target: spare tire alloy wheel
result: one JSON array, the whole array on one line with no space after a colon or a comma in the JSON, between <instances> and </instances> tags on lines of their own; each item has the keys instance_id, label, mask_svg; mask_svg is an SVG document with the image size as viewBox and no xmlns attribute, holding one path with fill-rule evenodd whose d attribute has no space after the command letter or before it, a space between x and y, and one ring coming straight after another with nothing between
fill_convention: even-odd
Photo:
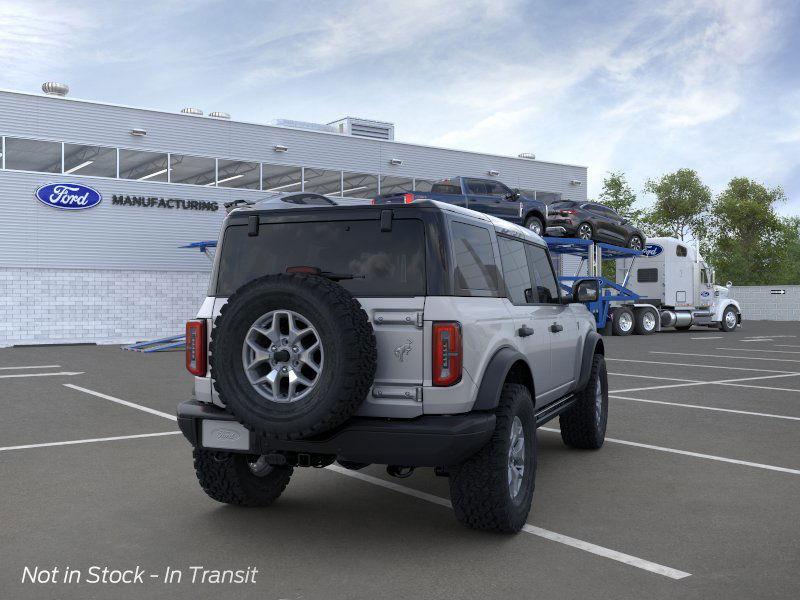
<instances>
[{"instance_id":1,"label":"spare tire alloy wheel","mask_svg":"<svg viewBox=\"0 0 800 600\"><path fill-rule=\"evenodd\" d=\"M211 375L216 389L227 410L249 429L264 437L288 440L299 439L333 429L354 415L364 400L373 382L376 366L376 341L368 316L357 301L339 284L319 276L299 274L277 274L256 279L237 290L223 307L213 329L210 350Z\"/></svg>"},{"instance_id":2,"label":"spare tire alloy wheel","mask_svg":"<svg viewBox=\"0 0 800 600\"><path fill-rule=\"evenodd\" d=\"M243 366L250 382L258 393L273 402L296 402L307 396L319 382L324 362L324 350L318 332L303 315L291 310L273 310L261 316L255 321L246 334L242 351Z\"/></svg>"},{"instance_id":3,"label":"spare tire alloy wheel","mask_svg":"<svg viewBox=\"0 0 800 600\"><path fill-rule=\"evenodd\" d=\"M588 240L592 239L593 231L591 225L587 223L582 223L577 230L577 237L580 239Z\"/></svg>"}]
</instances>

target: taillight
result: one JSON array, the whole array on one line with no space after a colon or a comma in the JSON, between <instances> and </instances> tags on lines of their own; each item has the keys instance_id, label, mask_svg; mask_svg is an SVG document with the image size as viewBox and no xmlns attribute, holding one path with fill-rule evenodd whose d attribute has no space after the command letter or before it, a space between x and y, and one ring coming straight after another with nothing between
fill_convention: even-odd
<instances>
[{"instance_id":1,"label":"taillight","mask_svg":"<svg viewBox=\"0 0 800 600\"><path fill-rule=\"evenodd\" d=\"M414 194L408 193L406 193L402 195L403 197L403 201L405 204L409 204L413 202L415 199Z\"/></svg>"},{"instance_id":2,"label":"taillight","mask_svg":"<svg viewBox=\"0 0 800 600\"><path fill-rule=\"evenodd\" d=\"M433 327L433 358L432 381L434 386L451 386L461 380L463 360L461 326L459 322L434 322Z\"/></svg>"},{"instance_id":3,"label":"taillight","mask_svg":"<svg viewBox=\"0 0 800 600\"><path fill-rule=\"evenodd\" d=\"M207 369L206 336L206 320L194 320L186 322L186 351L185 358L187 370L193 375L202 377L206 375Z\"/></svg>"},{"instance_id":4,"label":"taillight","mask_svg":"<svg viewBox=\"0 0 800 600\"><path fill-rule=\"evenodd\" d=\"M377 201L376 203L376 199L373 198L371 201L372 206L373 205L376 205Z\"/></svg>"},{"instance_id":5,"label":"taillight","mask_svg":"<svg viewBox=\"0 0 800 600\"><path fill-rule=\"evenodd\" d=\"M564 210L560 211L560 214L564 216L568 216L571 215L576 214L577 211L576 210L568 209L569 210Z\"/></svg>"}]
</instances>

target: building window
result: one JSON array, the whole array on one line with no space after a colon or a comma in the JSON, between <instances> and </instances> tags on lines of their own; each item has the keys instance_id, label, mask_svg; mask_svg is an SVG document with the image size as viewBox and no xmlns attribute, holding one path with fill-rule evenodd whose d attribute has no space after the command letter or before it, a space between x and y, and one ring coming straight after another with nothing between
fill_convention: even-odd
<instances>
[{"instance_id":1,"label":"building window","mask_svg":"<svg viewBox=\"0 0 800 600\"><path fill-rule=\"evenodd\" d=\"M375 198L378 194L378 177L375 175L343 172L343 188L342 195L346 197L357 198Z\"/></svg>"},{"instance_id":2,"label":"building window","mask_svg":"<svg viewBox=\"0 0 800 600\"><path fill-rule=\"evenodd\" d=\"M412 178L392 176L382 176L380 179L380 194L398 194L413 191L414 183Z\"/></svg>"},{"instance_id":3,"label":"building window","mask_svg":"<svg viewBox=\"0 0 800 600\"><path fill-rule=\"evenodd\" d=\"M176 183L211 186L215 184L216 170L216 160L212 158L200 157L176 154L170 154L170 183Z\"/></svg>"},{"instance_id":4,"label":"building window","mask_svg":"<svg viewBox=\"0 0 800 600\"><path fill-rule=\"evenodd\" d=\"M262 190L273 192L297 192L302 190L302 169L298 167L267 164L262 164Z\"/></svg>"},{"instance_id":5,"label":"building window","mask_svg":"<svg viewBox=\"0 0 800 600\"><path fill-rule=\"evenodd\" d=\"M163 153L141 151L121 149L119 152L119 177L125 179L153 181L154 182L168 182L168 155Z\"/></svg>"},{"instance_id":6,"label":"building window","mask_svg":"<svg viewBox=\"0 0 800 600\"><path fill-rule=\"evenodd\" d=\"M33 171L49 173L62 173L62 143L5 137L5 169Z\"/></svg>"},{"instance_id":7,"label":"building window","mask_svg":"<svg viewBox=\"0 0 800 600\"><path fill-rule=\"evenodd\" d=\"M218 164L218 173L217 186L222 187L253 189L258 190L260 185L260 167L259 163L228 160L219 159Z\"/></svg>"},{"instance_id":8,"label":"building window","mask_svg":"<svg viewBox=\"0 0 800 600\"><path fill-rule=\"evenodd\" d=\"M117 148L70 144L66 143L64 147L64 174L69 174L117 178Z\"/></svg>"},{"instance_id":9,"label":"building window","mask_svg":"<svg viewBox=\"0 0 800 600\"><path fill-rule=\"evenodd\" d=\"M436 180L420 179L414 179L414 191L423 192L430 192Z\"/></svg>"},{"instance_id":10,"label":"building window","mask_svg":"<svg viewBox=\"0 0 800 600\"><path fill-rule=\"evenodd\" d=\"M327 195L341 196L341 171L335 171L305 167L304 172L304 191Z\"/></svg>"}]
</instances>

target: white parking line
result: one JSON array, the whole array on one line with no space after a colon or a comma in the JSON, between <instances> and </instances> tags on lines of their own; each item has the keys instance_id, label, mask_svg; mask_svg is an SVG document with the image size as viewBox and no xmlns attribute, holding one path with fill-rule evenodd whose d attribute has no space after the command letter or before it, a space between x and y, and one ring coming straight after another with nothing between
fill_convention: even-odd
<instances>
[{"instance_id":1,"label":"white parking line","mask_svg":"<svg viewBox=\"0 0 800 600\"><path fill-rule=\"evenodd\" d=\"M800 345L782 344L775 344L775 347L783 347L800 348Z\"/></svg>"},{"instance_id":2,"label":"white parking line","mask_svg":"<svg viewBox=\"0 0 800 600\"><path fill-rule=\"evenodd\" d=\"M741 382L767 379L782 378L796 376L800 376L800 373L790 373L786 374L771 375L724 380L704 381L696 381L692 383L686 383L652 386L637 388L633 388L618 390L611 390L615 393L619 393L660 389L694 386L705 385L737 385ZM751 387L761 389L776 389L763 386L757 386L749 385L745 387Z\"/></svg>"},{"instance_id":3,"label":"white parking line","mask_svg":"<svg viewBox=\"0 0 800 600\"><path fill-rule=\"evenodd\" d=\"M22 378L35 377L58 376L71 376L84 374L84 372L52 372L50 373L32 373L16 374L0 375L0 378Z\"/></svg>"},{"instance_id":4,"label":"white parking line","mask_svg":"<svg viewBox=\"0 0 800 600\"><path fill-rule=\"evenodd\" d=\"M721 339L725 337L726 336L705 336L701 337L692 337L689 339L696 340L702 340Z\"/></svg>"},{"instance_id":5,"label":"white parking line","mask_svg":"<svg viewBox=\"0 0 800 600\"><path fill-rule=\"evenodd\" d=\"M772 414L721 408L707 406L645 399L627 397L614 394L609 394L610 398L636 402L682 407L721 412L732 413L750 416L754 416L781 419L787 420L800 421L800 417Z\"/></svg>"},{"instance_id":6,"label":"white parking line","mask_svg":"<svg viewBox=\"0 0 800 600\"><path fill-rule=\"evenodd\" d=\"M124 400L98 392L71 384L62 384L66 387L79 391L104 399L145 412L168 419L175 421L177 421L177 416L160 411Z\"/></svg>"},{"instance_id":7,"label":"white parking line","mask_svg":"<svg viewBox=\"0 0 800 600\"><path fill-rule=\"evenodd\" d=\"M790 371L756 368L738 367L715 365L693 364L668 362L662 361L653 361L634 359L611 358L606 357L605 361L614 361L664 365L690 367L709 368L744 371L751 371L788 374L796 374L794 371ZM745 357L735 357L740 359ZM707 355L699 355L703 356Z\"/></svg>"},{"instance_id":8,"label":"white parking line","mask_svg":"<svg viewBox=\"0 0 800 600\"><path fill-rule=\"evenodd\" d=\"M777 466L734 459L718 456L653 445L613 438L606 437L604 441L618 444L648 449L698 458L757 468L767 470L781 472L796 475L800 475L800 470ZM541 427L538 429L550 432L560 433L560 430L546 427Z\"/></svg>"},{"instance_id":9,"label":"white parking line","mask_svg":"<svg viewBox=\"0 0 800 600\"><path fill-rule=\"evenodd\" d=\"M180 434L180 431L163 432L143 434L98 438L84 439L56 442L0 447L0 452L27 449L47 447L72 445L123 440L164 436L175 435Z\"/></svg>"},{"instance_id":10,"label":"white parking line","mask_svg":"<svg viewBox=\"0 0 800 600\"><path fill-rule=\"evenodd\" d=\"M702 382L701 380L681 379L677 378L667 377L652 375L645 375L625 373L615 373L609 372L608 375L611 376L616 376L629 377L651 379L664 380L673 381L698 383Z\"/></svg>"},{"instance_id":11,"label":"white parking line","mask_svg":"<svg viewBox=\"0 0 800 600\"><path fill-rule=\"evenodd\" d=\"M735 351L740 352L757 352L768 353L791 354L800 354L799 351L768 350L760 349L753 349L729 348L725 348L719 347L715 350Z\"/></svg>"},{"instance_id":12,"label":"white parking line","mask_svg":"<svg viewBox=\"0 0 800 600\"><path fill-rule=\"evenodd\" d=\"M683 579L692 575L689 573L675 569L587 542L531 525L527 524L522 529L527 533L582 550L641 569L673 579ZM451 508L451 502L447 499L355 471L349 470L336 465L329 465L327 469L356 479L441 506Z\"/></svg>"},{"instance_id":13,"label":"white parking line","mask_svg":"<svg viewBox=\"0 0 800 600\"><path fill-rule=\"evenodd\" d=\"M0 370L11 370L34 369L59 368L62 366L60 365L37 365L33 366L12 366L0 367Z\"/></svg>"},{"instance_id":14,"label":"white parking line","mask_svg":"<svg viewBox=\"0 0 800 600\"><path fill-rule=\"evenodd\" d=\"M744 358L748 360L759 360L777 362L787 362L800 363L800 360L794 359L765 358L746 356L729 356L723 355L701 354L697 354L677 352L655 351L650 351L651 354L680 355L678 356L695 356L709 358L720 358L740 360Z\"/></svg>"}]
</instances>

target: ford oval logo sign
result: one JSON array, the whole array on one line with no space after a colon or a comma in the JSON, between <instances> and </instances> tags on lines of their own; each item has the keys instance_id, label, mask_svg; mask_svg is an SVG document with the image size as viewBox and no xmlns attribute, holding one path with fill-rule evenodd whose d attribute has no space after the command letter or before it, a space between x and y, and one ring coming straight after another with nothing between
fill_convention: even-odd
<instances>
[{"instance_id":1,"label":"ford oval logo sign","mask_svg":"<svg viewBox=\"0 0 800 600\"><path fill-rule=\"evenodd\" d=\"M642 252L643 256L651 257L655 257L663 252L663 247L657 244L647 244Z\"/></svg>"},{"instance_id":2,"label":"ford oval logo sign","mask_svg":"<svg viewBox=\"0 0 800 600\"><path fill-rule=\"evenodd\" d=\"M57 183L44 185L38 188L35 193L36 198L44 204L56 208L66 210L80 210L94 207L102 201L102 195L97 191L92 188L80 184L66 183Z\"/></svg>"}]
</instances>

